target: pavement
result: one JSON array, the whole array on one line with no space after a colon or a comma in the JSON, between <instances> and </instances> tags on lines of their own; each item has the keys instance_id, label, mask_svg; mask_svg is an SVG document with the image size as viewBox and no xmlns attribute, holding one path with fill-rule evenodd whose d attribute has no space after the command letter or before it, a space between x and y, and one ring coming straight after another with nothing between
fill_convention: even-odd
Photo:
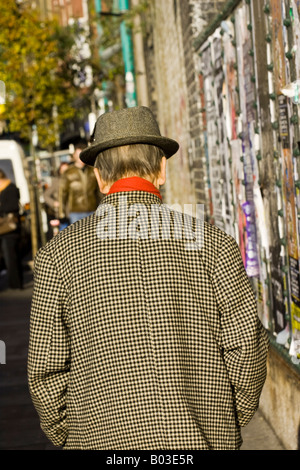
<instances>
[{"instance_id":1,"label":"pavement","mask_svg":"<svg viewBox=\"0 0 300 470\"><path fill-rule=\"evenodd\" d=\"M23 290L11 290L7 288L5 272L0 273L0 340L4 341L6 346L6 364L0 364L0 450L62 450L51 444L40 428L38 416L33 406L30 396L27 383L27 355L29 335L29 328L30 308L33 284L32 273L28 266L24 268L25 285ZM241 450L285 450L279 441L274 431L265 420L259 409L249 424L242 429L243 443Z\"/></svg>"}]
</instances>

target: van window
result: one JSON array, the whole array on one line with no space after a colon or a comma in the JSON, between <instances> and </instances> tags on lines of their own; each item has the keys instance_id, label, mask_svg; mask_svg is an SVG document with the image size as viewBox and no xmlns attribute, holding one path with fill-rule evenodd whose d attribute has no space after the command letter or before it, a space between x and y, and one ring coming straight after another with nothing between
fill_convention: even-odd
<instances>
[{"instance_id":1,"label":"van window","mask_svg":"<svg viewBox=\"0 0 300 470\"><path fill-rule=\"evenodd\" d=\"M15 177L13 168L12 164L12 160L8 159L0 159L0 167L4 172L7 178L10 179L15 185Z\"/></svg>"}]
</instances>

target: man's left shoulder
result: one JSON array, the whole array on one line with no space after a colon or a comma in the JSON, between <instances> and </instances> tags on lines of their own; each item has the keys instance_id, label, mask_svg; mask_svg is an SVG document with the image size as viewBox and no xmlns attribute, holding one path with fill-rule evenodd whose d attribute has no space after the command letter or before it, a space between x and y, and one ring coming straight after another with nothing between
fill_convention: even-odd
<instances>
[{"instance_id":1,"label":"man's left shoulder","mask_svg":"<svg viewBox=\"0 0 300 470\"><path fill-rule=\"evenodd\" d=\"M70 225L61 231L56 235L45 245L49 251L55 252L60 251L72 252L73 247L78 245L82 245L92 239L96 236L96 226L97 224L96 213L95 213L78 221Z\"/></svg>"}]
</instances>

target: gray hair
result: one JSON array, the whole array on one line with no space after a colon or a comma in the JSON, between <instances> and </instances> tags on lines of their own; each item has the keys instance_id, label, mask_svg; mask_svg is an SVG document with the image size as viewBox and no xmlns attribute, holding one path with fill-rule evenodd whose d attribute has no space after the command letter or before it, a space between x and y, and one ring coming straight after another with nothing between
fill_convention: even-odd
<instances>
[{"instance_id":1,"label":"gray hair","mask_svg":"<svg viewBox=\"0 0 300 470\"><path fill-rule=\"evenodd\" d=\"M99 170L103 180L108 183L112 183L121 178L128 177L135 175L140 177L151 176L155 177L159 175L161 160L164 155L163 150L155 146L146 144L131 144L108 149L100 153L97 157L94 166Z\"/></svg>"}]
</instances>

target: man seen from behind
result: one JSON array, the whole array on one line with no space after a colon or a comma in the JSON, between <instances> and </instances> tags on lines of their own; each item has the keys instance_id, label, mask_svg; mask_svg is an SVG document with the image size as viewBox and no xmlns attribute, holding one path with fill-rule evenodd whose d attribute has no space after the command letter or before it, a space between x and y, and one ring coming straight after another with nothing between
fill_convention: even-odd
<instances>
[{"instance_id":1,"label":"man seen from behind","mask_svg":"<svg viewBox=\"0 0 300 470\"><path fill-rule=\"evenodd\" d=\"M105 195L95 213L68 227L39 250L35 262L35 278L32 305L28 365L29 387L44 432L53 443L66 449L128 450L238 450L241 445L241 427L249 423L258 407L260 394L266 377L267 335L257 315L256 301L244 268L239 249L234 239L216 227L167 208L163 203L159 188L165 183L167 160L177 152L179 145L174 140L161 136L157 122L149 108L135 107L104 114L97 119L92 144L80 153L82 161L93 168L100 190Z\"/></svg>"}]
</instances>

